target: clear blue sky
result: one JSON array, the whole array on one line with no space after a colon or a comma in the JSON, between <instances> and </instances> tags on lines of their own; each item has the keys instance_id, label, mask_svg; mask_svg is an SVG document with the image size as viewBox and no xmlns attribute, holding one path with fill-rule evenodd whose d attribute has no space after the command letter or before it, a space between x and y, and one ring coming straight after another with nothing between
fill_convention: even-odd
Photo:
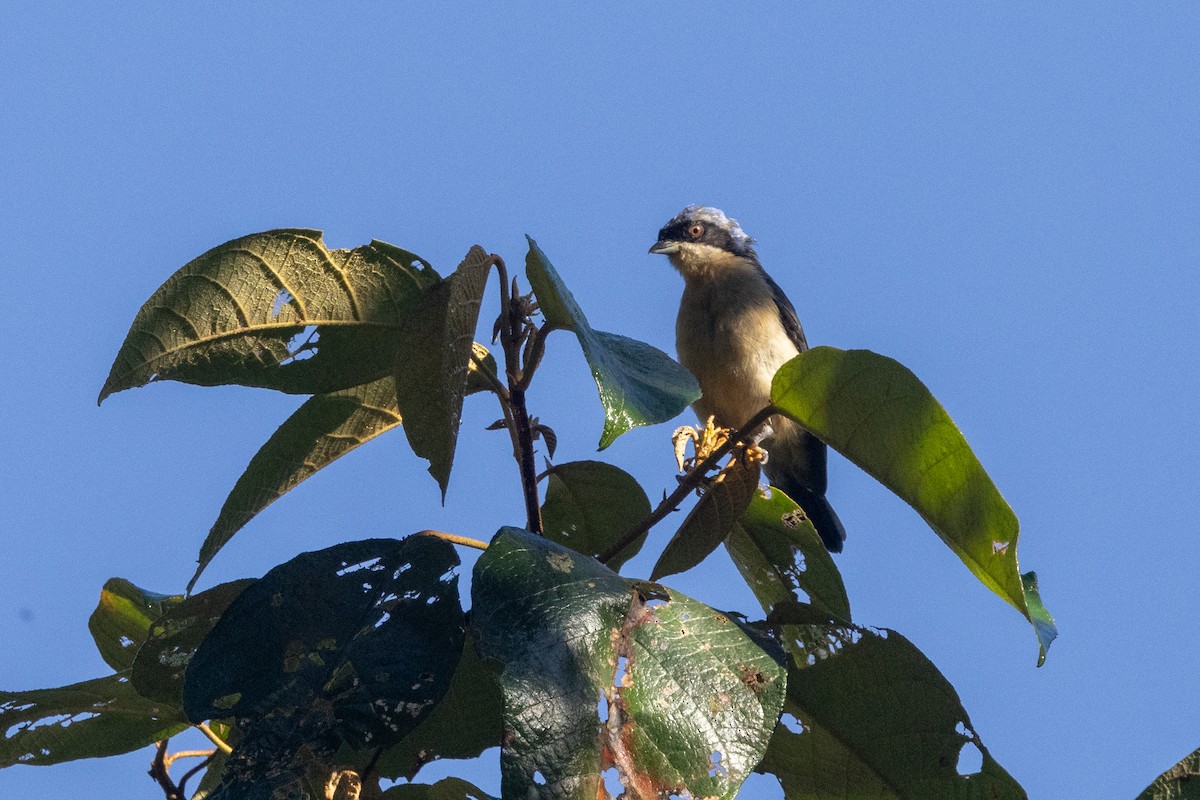
<instances>
[{"instance_id":1,"label":"clear blue sky","mask_svg":"<svg viewBox=\"0 0 1200 800\"><path fill-rule=\"evenodd\" d=\"M758 239L762 261L794 300L812 343L873 349L909 364L949 409L1022 521L1021 567L1037 570L1061 635L1040 671L1030 626L978 583L911 510L844 460L833 460L830 496L850 534L840 564L858 622L897 629L913 640L953 683L990 751L1037 798L1130 797L1200 742L1200 694L1196 690L1198 424L1197 307L1200 302L1200 6L1188 3L702 4L490 4L424 12L419 4L37 4L0 11L0 232L5 249L0 327L0 516L5 552L0 564L0 688L21 689L64 684L106 673L85 626L102 582L113 575L162 592L182 590L203 537L244 463L301 399L247 389L157 385L94 402L137 307L172 271L210 247L244 233L287 226L320 227L333 247L383 239L413 250L448 272L475 242L521 264L526 232L537 238L595 324L672 349L680 280L664 259L645 254L659 226L687 202L720 205ZM206 582L256 575L299 552L346 540L435 527L484 538L522 514L505 435L480 430L497 415L493 402L469 400L447 506L399 433L369 444L261 514L216 558ZM559 461L593 457L602 422L593 386L573 337L556 333L531 408L560 433ZM0 796L156 798L145 751L122 759L0 771ZM667 425L623 436L604 456L639 476L653 498L674 483ZM728 565L718 563L670 583L715 606L754 608ZM646 571L671 529L661 526L629 572ZM767 800L780 793L759 780L743 796Z\"/></svg>"}]
</instances>

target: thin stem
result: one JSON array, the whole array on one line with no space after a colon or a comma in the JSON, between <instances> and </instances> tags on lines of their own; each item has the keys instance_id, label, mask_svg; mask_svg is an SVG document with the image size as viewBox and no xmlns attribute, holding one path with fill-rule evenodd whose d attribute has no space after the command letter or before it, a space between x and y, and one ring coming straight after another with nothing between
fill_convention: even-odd
<instances>
[{"instance_id":1,"label":"thin stem","mask_svg":"<svg viewBox=\"0 0 1200 800\"><path fill-rule=\"evenodd\" d=\"M477 370L484 378L488 383L492 391L502 400L508 400L508 389L484 360L480 358L474 353L471 353L471 359Z\"/></svg>"},{"instance_id":2,"label":"thin stem","mask_svg":"<svg viewBox=\"0 0 1200 800\"><path fill-rule=\"evenodd\" d=\"M221 752L228 756L232 751L232 747L228 744L219 736L205 723L199 723L194 726L212 742L217 748Z\"/></svg>"},{"instance_id":3,"label":"thin stem","mask_svg":"<svg viewBox=\"0 0 1200 800\"><path fill-rule=\"evenodd\" d=\"M156 752L148 774L163 790L166 800L184 800L183 794L178 786L171 780L167 763L167 754L168 740L163 740L156 743Z\"/></svg>"},{"instance_id":4,"label":"thin stem","mask_svg":"<svg viewBox=\"0 0 1200 800\"><path fill-rule=\"evenodd\" d=\"M186 750L184 751L179 751L170 754L165 757L165 763L168 768L173 765L176 760L183 758L190 758L194 757L205 758L210 758L215 756L216 750Z\"/></svg>"},{"instance_id":5,"label":"thin stem","mask_svg":"<svg viewBox=\"0 0 1200 800\"><path fill-rule=\"evenodd\" d=\"M450 543L485 551L489 545L485 542L467 537L430 529L420 531L417 535L428 536L441 539Z\"/></svg>"},{"instance_id":6,"label":"thin stem","mask_svg":"<svg viewBox=\"0 0 1200 800\"><path fill-rule=\"evenodd\" d=\"M525 391L510 383L510 404L512 408L514 425L519 445L519 464L525 501L527 520L526 528L530 531L539 534L543 532L537 484L537 473L532 429L525 402Z\"/></svg>"},{"instance_id":7,"label":"thin stem","mask_svg":"<svg viewBox=\"0 0 1200 800\"><path fill-rule=\"evenodd\" d=\"M723 444L714 450L699 464L687 473L680 482L678 487L668 496L645 518L636 526L625 534L613 545L598 556L599 561L606 564L630 544L675 510L686 497L699 486L711 469L727 454L739 444L747 439L771 416L780 412L774 406L768 406L754 415L746 424L731 434Z\"/></svg>"},{"instance_id":8,"label":"thin stem","mask_svg":"<svg viewBox=\"0 0 1200 800\"><path fill-rule=\"evenodd\" d=\"M185 788L188 781L198 773L211 765L215 757L215 750L213 754L202 762L185 773L179 781L178 785L180 794L186 796L186 792Z\"/></svg>"},{"instance_id":9,"label":"thin stem","mask_svg":"<svg viewBox=\"0 0 1200 800\"><path fill-rule=\"evenodd\" d=\"M523 389L527 389L545 353L545 344L548 334L558 328L547 322L537 329L532 338L532 343L529 349L529 353L522 370L522 375L519 387Z\"/></svg>"}]
</instances>

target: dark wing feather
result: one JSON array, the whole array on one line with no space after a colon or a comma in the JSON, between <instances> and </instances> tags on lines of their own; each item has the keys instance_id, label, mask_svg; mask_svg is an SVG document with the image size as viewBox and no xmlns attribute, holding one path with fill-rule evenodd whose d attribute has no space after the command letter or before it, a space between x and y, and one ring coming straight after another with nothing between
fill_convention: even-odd
<instances>
[{"instance_id":1,"label":"dark wing feather","mask_svg":"<svg viewBox=\"0 0 1200 800\"><path fill-rule=\"evenodd\" d=\"M760 265L758 268L762 276L772 291L774 301L779 313L781 322L789 338L800 352L804 352L809 348L804 331L792 303L780 287Z\"/></svg>"}]
</instances>

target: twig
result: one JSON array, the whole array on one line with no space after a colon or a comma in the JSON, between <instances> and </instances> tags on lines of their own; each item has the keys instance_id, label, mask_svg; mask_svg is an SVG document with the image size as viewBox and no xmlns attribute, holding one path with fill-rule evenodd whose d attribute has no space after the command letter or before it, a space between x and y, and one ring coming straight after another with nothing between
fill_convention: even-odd
<instances>
[{"instance_id":1,"label":"twig","mask_svg":"<svg viewBox=\"0 0 1200 800\"><path fill-rule=\"evenodd\" d=\"M167 754L168 740L163 740L156 743L156 752L148 774L160 787L164 792L166 800L185 800L180 788L171 780L167 763Z\"/></svg>"},{"instance_id":2,"label":"twig","mask_svg":"<svg viewBox=\"0 0 1200 800\"><path fill-rule=\"evenodd\" d=\"M216 746L218 750L226 755L232 754L232 747L228 744L219 736L205 723L199 723L194 726L202 733Z\"/></svg>"},{"instance_id":3,"label":"twig","mask_svg":"<svg viewBox=\"0 0 1200 800\"><path fill-rule=\"evenodd\" d=\"M185 751L179 751L170 754L165 757L165 764L168 768L173 765L176 760L183 758L192 758L196 757L205 758L210 758L216 755L217 750L187 750Z\"/></svg>"},{"instance_id":4,"label":"twig","mask_svg":"<svg viewBox=\"0 0 1200 800\"><path fill-rule=\"evenodd\" d=\"M199 764L188 771L183 775L179 781L178 785L181 795L186 795L186 785L188 781L198 773L211 765L216 756L216 751L212 751L211 755Z\"/></svg>"},{"instance_id":5,"label":"twig","mask_svg":"<svg viewBox=\"0 0 1200 800\"><path fill-rule=\"evenodd\" d=\"M688 495L699 486L711 469L727 454L739 444L746 440L771 416L780 412L774 406L767 406L756 414L743 426L731 434L725 442L714 450L699 464L687 473L680 482L678 487L669 495L645 518L636 526L625 534L615 543L597 557L600 562L606 564L630 544L675 510Z\"/></svg>"},{"instance_id":6,"label":"twig","mask_svg":"<svg viewBox=\"0 0 1200 800\"><path fill-rule=\"evenodd\" d=\"M485 551L488 547L487 543L479 540L454 534L430 529L419 531L416 535L428 536L441 539L450 543Z\"/></svg>"},{"instance_id":7,"label":"twig","mask_svg":"<svg viewBox=\"0 0 1200 800\"><path fill-rule=\"evenodd\" d=\"M560 328L547 322L537 329L531 338L532 343L528 351L528 356L523 366L520 384L520 389L527 389L545 353L545 343L549 333Z\"/></svg>"}]
</instances>

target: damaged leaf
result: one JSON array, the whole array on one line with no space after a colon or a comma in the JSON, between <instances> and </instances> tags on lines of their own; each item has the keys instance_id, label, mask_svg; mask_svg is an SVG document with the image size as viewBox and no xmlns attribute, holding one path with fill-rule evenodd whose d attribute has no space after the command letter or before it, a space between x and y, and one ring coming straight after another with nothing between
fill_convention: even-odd
<instances>
[{"instance_id":1,"label":"damaged leaf","mask_svg":"<svg viewBox=\"0 0 1200 800\"><path fill-rule=\"evenodd\" d=\"M580 553L595 556L605 552L626 533L651 513L651 506L645 492L633 477L618 467L599 461L577 461L549 467L542 517L545 536ZM643 535L631 543L607 563L615 572L639 551L647 536Z\"/></svg>"},{"instance_id":2,"label":"damaged leaf","mask_svg":"<svg viewBox=\"0 0 1200 800\"><path fill-rule=\"evenodd\" d=\"M503 528L477 562L473 578L473 612L483 655L502 664L500 681L505 697L504 742L501 758L503 796L537 798L604 798L602 772L616 768L630 798L647 799L671 794L731 798L762 757L783 701L786 673L760 639L752 637L726 615L682 595L653 584L626 580L592 559L522 530Z\"/></svg>"},{"instance_id":3,"label":"damaged leaf","mask_svg":"<svg viewBox=\"0 0 1200 800\"><path fill-rule=\"evenodd\" d=\"M146 591L121 578L113 578L104 583L97 606L87 622L98 650L106 663L116 671L128 670L132 665L139 648L146 639L152 623L169 606L182 600L182 595L169 596Z\"/></svg>"}]
</instances>

